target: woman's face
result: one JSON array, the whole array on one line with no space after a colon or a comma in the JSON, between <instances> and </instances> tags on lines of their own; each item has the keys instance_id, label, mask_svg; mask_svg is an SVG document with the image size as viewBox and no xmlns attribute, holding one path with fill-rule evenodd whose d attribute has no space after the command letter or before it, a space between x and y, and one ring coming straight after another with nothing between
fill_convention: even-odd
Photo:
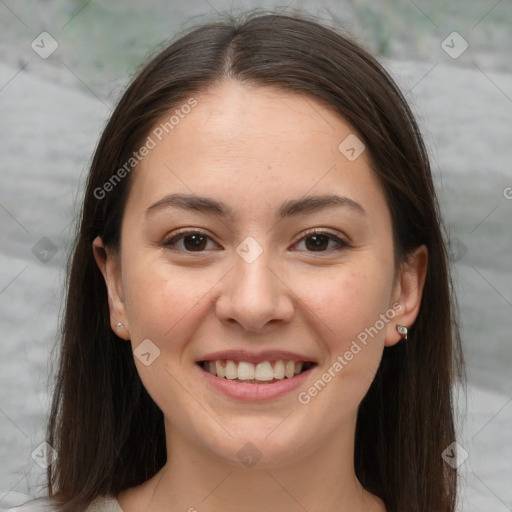
<instances>
[{"instance_id":1,"label":"woman's face","mask_svg":"<svg viewBox=\"0 0 512 512\"><path fill-rule=\"evenodd\" d=\"M384 195L370 167L369 157L349 125L328 109L311 99L273 89L226 81L194 97L193 108L183 108L165 131L159 123L149 135L155 144L135 170L123 220L120 256L110 254L102 268L108 283L113 328L120 336L131 340L137 368L146 388L165 415L168 440L183 439L201 451L239 463L245 457L260 458L260 466L293 461L333 442L345 443L353 432L358 407L377 371L384 346L398 342L397 324L411 325L420 303L414 300L415 272L395 273L390 212Z\"/></svg>"}]
</instances>

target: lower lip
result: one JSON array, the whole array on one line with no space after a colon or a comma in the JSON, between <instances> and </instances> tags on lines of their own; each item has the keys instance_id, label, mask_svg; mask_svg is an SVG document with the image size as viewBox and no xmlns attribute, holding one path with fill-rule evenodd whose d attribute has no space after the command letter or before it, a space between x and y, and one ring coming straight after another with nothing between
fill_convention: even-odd
<instances>
[{"instance_id":1,"label":"lower lip","mask_svg":"<svg viewBox=\"0 0 512 512\"><path fill-rule=\"evenodd\" d=\"M209 372L196 365L199 371L206 380L207 384L226 395L239 400L250 401L260 401L274 399L286 395L304 384L310 373L313 368L308 369L302 373L291 378L287 378L271 383L254 384L242 383L215 376Z\"/></svg>"}]
</instances>

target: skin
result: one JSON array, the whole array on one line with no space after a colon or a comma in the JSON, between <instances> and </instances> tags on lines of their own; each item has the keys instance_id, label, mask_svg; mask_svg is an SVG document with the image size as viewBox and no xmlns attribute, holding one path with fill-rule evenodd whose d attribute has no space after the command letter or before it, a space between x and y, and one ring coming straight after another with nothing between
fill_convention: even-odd
<instances>
[{"instance_id":1,"label":"skin","mask_svg":"<svg viewBox=\"0 0 512 512\"><path fill-rule=\"evenodd\" d=\"M134 359L144 385L164 414L169 463L156 475L143 484L119 493L118 500L124 511L281 511L336 512L385 511L382 501L361 487L353 468L354 439L357 410L375 375L385 346L395 345L401 338L395 325L412 325L418 313L427 265L427 248L420 246L399 269L394 266L391 218L386 199L372 171L367 150L351 162L337 148L354 130L337 115L312 99L266 87L245 85L227 80L196 96L198 104L140 163L134 174L122 225L121 249L118 255L97 238L92 247L108 288L112 329L135 348L149 338L161 352L149 367ZM321 391L304 406L297 399L297 390L273 400L249 403L227 397L198 380L194 362L203 355L224 349L280 349L310 355L318 364L298 391L307 390L351 345L352 341L398 303L401 309ZM287 200L334 193L357 202L364 211L337 205L278 219L278 208ZM170 193L207 196L231 208L233 218L171 206L147 209ZM172 249L164 244L183 227L208 235L200 252L181 238ZM250 235L264 251L254 262L248 264L235 250ZM333 240L317 252L307 231L312 228L332 234L350 245L340 246ZM236 455L249 440L263 456L253 468L244 467Z\"/></svg>"}]
</instances>

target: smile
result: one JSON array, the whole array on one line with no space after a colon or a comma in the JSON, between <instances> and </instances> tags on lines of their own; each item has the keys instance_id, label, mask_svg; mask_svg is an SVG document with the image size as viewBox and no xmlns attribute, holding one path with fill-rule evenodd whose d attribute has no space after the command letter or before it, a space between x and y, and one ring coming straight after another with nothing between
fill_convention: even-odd
<instances>
[{"instance_id":1,"label":"smile","mask_svg":"<svg viewBox=\"0 0 512 512\"><path fill-rule=\"evenodd\" d=\"M263 361L255 364L251 362L227 360L218 359L216 360L199 362L199 365L214 376L237 382L258 384L265 383L269 384L286 379L290 379L306 371L316 363L289 360Z\"/></svg>"},{"instance_id":2,"label":"smile","mask_svg":"<svg viewBox=\"0 0 512 512\"><path fill-rule=\"evenodd\" d=\"M207 387L214 392L235 400L248 402L272 400L287 396L295 396L294 391L306 385L307 380L316 366L316 362L285 359L274 359L263 360L259 357L257 361L251 362L242 360L238 361L231 359L220 359L216 356L210 360L203 360L197 361L196 367Z\"/></svg>"}]
</instances>

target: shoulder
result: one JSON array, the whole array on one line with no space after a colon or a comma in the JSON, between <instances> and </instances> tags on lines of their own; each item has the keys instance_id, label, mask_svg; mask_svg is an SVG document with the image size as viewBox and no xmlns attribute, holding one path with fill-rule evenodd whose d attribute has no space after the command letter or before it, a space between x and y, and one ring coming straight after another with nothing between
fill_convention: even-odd
<instances>
[{"instance_id":1,"label":"shoulder","mask_svg":"<svg viewBox=\"0 0 512 512\"><path fill-rule=\"evenodd\" d=\"M112 497L97 497L91 504L88 508L86 512L123 512L118 503L116 499Z\"/></svg>"},{"instance_id":2,"label":"shoulder","mask_svg":"<svg viewBox=\"0 0 512 512\"><path fill-rule=\"evenodd\" d=\"M38 498L29 501L18 506L5 508L0 503L0 512L58 512L57 503L56 501L48 498ZM86 512L123 512L115 498L109 497L97 497L88 508Z\"/></svg>"}]
</instances>

